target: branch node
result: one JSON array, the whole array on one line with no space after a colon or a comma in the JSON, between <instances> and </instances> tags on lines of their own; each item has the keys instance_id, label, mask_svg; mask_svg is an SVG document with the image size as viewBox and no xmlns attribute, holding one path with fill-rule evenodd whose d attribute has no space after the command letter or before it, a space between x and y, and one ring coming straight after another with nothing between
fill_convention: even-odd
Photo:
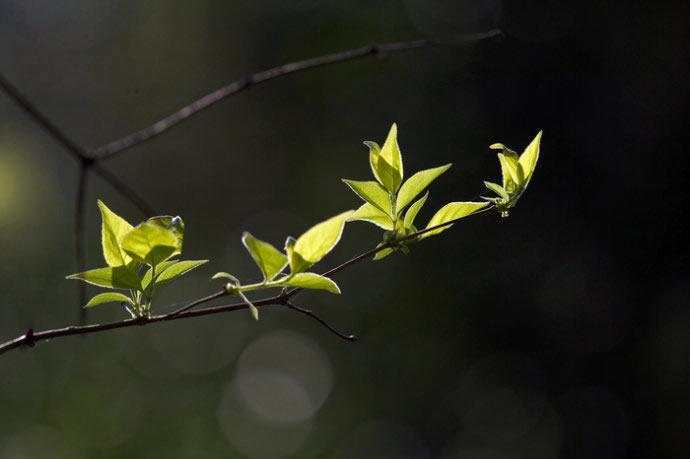
<instances>
[{"instance_id":1,"label":"branch node","mask_svg":"<svg viewBox=\"0 0 690 459\"><path fill-rule=\"evenodd\" d=\"M26 332L23 338L23 341L25 345L29 347L33 347L36 343L33 328L29 328Z\"/></svg>"}]
</instances>

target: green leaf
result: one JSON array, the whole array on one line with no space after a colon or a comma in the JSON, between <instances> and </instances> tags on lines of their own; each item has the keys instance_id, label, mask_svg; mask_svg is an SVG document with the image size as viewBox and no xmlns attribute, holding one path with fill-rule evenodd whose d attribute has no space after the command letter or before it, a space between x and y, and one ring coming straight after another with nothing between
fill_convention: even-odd
<instances>
[{"instance_id":1,"label":"green leaf","mask_svg":"<svg viewBox=\"0 0 690 459\"><path fill-rule=\"evenodd\" d=\"M116 267L107 267L90 270L83 272L70 275L65 278L70 279L74 279L81 280L93 285L101 287L123 289L134 289L141 290L141 284L138 276L126 266L118 266Z\"/></svg>"},{"instance_id":2,"label":"green leaf","mask_svg":"<svg viewBox=\"0 0 690 459\"><path fill-rule=\"evenodd\" d=\"M122 241L122 247L125 252L136 260L151 265L155 265L181 252L182 244L182 237L175 230L165 227L157 218L142 223L137 226L124 237Z\"/></svg>"},{"instance_id":3,"label":"green leaf","mask_svg":"<svg viewBox=\"0 0 690 459\"><path fill-rule=\"evenodd\" d=\"M509 193L511 193L521 187L524 177L522 172L522 168L519 163L517 157L508 156L500 152L497 156L498 156L501 167L503 188Z\"/></svg>"},{"instance_id":4,"label":"green leaf","mask_svg":"<svg viewBox=\"0 0 690 459\"><path fill-rule=\"evenodd\" d=\"M520 155L519 162L524 172L525 178L525 188L530 180L535 169L539 157L540 147L540 143L543 131L539 131L530 144L525 148L524 152Z\"/></svg>"},{"instance_id":5,"label":"green leaf","mask_svg":"<svg viewBox=\"0 0 690 459\"><path fill-rule=\"evenodd\" d=\"M312 272L302 272L289 275L285 279L281 279L278 281L278 285L295 287L308 289L323 290L336 294L340 294L341 292L337 284L331 279Z\"/></svg>"},{"instance_id":6,"label":"green leaf","mask_svg":"<svg viewBox=\"0 0 690 459\"><path fill-rule=\"evenodd\" d=\"M380 260L386 257L395 251L395 250L391 248L387 248L379 251L375 254L373 260L376 261Z\"/></svg>"},{"instance_id":7,"label":"green leaf","mask_svg":"<svg viewBox=\"0 0 690 459\"><path fill-rule=\"evenodd\" d=\"M241 291L237 291L237 293L248 306L248 308L253 318L257 321L259 320L259 312L257 307L248 299L244 293L240 290Z\"/></svg>"},{"instance_id":8,"label":"green leaf","mask_svg":"<svg viewBox=\"0 0 690 459\"><path fill-rule=\"evenodd\" d=\"M396 207L396 211L400 214L405 207L409 204L437 178L449 169L453 165L449 163L445 165L417 172L404 182L398 193Z\"/></svg>"},{"instance_id":9,"label":"green leaf","mask_svg":"<svg viewBox=\"0 0 690 459\"><path fill-rule=\"evenodd\" d=\"M333 249L340 240L345 224L354 211L349 210L326 220L312 227L299 237L293 245L286 241L291 272L295 273L304 271L319 261Z\"/></svg>"},{"instance_id":10,"label":"green leaf","mask_svg":"<svg viewBox=\"0 0 690 459\"><path fill-rule=\"evenodd\" d=\"M383 185L392 193L396 193L404 176L402 157L397 140L397 124L393 123L390 129L387 137L380 151L380 158L386 163L391 166L394 171L394 175L392 183Z\"/></svg>"},{"instance_id":11,"label":"green leaf","mask_svg":"<svg viewBox=\"0 0 690 459\"><path fill-rule=\"evenodd\" d=\"M349 221L366 221L374 224L386 230L392 230L394 227L391 217L369 203L365 203L350 216Z\"/></svg>"},{"instance_id":12,"label":"green leaf","mask_svg":"<svg viewBox=\"0 0 690 459\"><path fill-rule=\"evenodd\" d=\"M391 201L389 193L378 183L374 181L358 181L346 179L341 180L346 184L361 198L386 214L392 216Z\"/></svg>"},{"instance_id":13,"label":"green leaf","mask_svg":"<svg viewBox=\"0 0 690 459\"><path fill-rule=\"evenodd\" d=\"M156 278L155 285L161 285L171 281L208 262L208 260L182 260L168 266L164 269L161 272Z\"/></svg>"},{"instance_id":14,"label":"green leaf","mask_svg":"<svg viewBox=\"0 0 690 459\"><path fill-rule=\"evenodd\" d=\"M387 190L393 190L397 188L396 183L400 183L400 174L386 160L381 157L380 152L381 150L379 146L376 142L366 141L363 143L370 149L369 160L371 169L374 176L379 183Z\"/></svg>"},{"instance_id":15,"label":"green leaf","mask_svg":"<svg viewBox=\"0 0 690 459\"><path fill-rule=\"evenodd\" d=\"M156 278L166 269L176 263L178 263L178 260L170 260L159 263L156 267ZM142 289L145 290L147 289L151 282L153 274L153 270L149 267L146 272L142 278Z\"/></svg>"},{"instance_id":16,"label":"green leaf","mask_svg":"<svg viewBox=\"0 0 690 459\"><path fill-rule=\"evenodd\" d=\"M106 292L96 295L90 299L88 303L83 308L90 308L101 304L115 302L122 303L120 302L125 302L131 305L135 303L127 296L121 293L115 292Z\"/></svg>"},{"instance_id":17,"label":"green leaf","mask_svg":"<svg viewBox=\"0 0 690 459\"><path fill-rule=\"evenodd\" d=\"M444 223L468 216L477 211L487 206L488 202L451 202L439 209L429 222L426 228L430 228ZM451 227L453 225L448 225L430 231L419 236L421 239L441 233Z\"/></svg>"},{"instance_id":18,"label":"green leaf","mask_svg":"<svg viewBox=\"0 0 690 459\"><path fill-rule=\"evenodd\" d=\"M484 181L484 185L490 190L495 192L498 195L505 200L509 200L509 195L508 193L504 188L497 184L492 182Z\"/></svg>"},{"instance_id":19,"label":"green leaf","mask_svg":"<svg viewBox=\"0 0 690 459\"><path fill-rule=\"evenodd\" d=\"M404 228L410 228L413 226L414 220L427 199L429 194L428 190L422 197L411 205L405 214L404 221Z\"/></svg>"},{"instance_id":20,"label":"green leaf","mask_svg":"<svg viewBox=\"0 0 690 459\"><path fill-rule=\"evenodd\" d=\"M277 275L287 266L288 262L286 255L281 252L269 243L260 240L256 238L248 232L244 232L242 236L242 242L245 247L261 271L265 280L270 281Z\"/></svg>"},{"instance_id":21,"label":"green leaf","mask_svg":"<svg viewBox=\"0 0 690 459\"><path fill-rule=\"evenodd\" d=\"M109 266L120 266L125 265L132 260L121 248L121 241L126 234L133 229L132 225L118 215L113 212L99 199L97 202L101 215L102 221L101 238L103 255L106 262Z\"/></svg>"}]
</instances>

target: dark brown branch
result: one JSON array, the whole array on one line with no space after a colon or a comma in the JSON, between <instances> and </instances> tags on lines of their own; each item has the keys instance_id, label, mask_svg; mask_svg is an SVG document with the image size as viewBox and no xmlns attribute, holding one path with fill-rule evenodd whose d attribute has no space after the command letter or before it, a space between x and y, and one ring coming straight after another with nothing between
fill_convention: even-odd
<instances>
[{"instance_id":1,"label":"dark brown branch","mask_svg":"<svg viewBox=\"0 0 690 459\"><path fill-rule=\"evenodd\" d=\"M86 161L88 156L85 150L70 138L47 117L40 111L8 80L0 73L0 88L19 106L26 112L48 133L79 163L82 164Z\"/></svg>"},{"instance_id":2,"label":"dark brown branch","mask_svg":"<svg viewBox=\"0 0 690 459\"><path fill-rule=\"evenodd\" d=\"M91 152L91 156L100 159L107 159L125 150L140 144L161 134L182 121L232 95L269 80L305 70L337 63L345 62L379 54L398 52L429 46L436 43L429 40L416 40L412 41L375 44L286 64L246 76L214 91L187 105L175 112L147 127L95 149ZM486 32L466 35L458 41L466 43L472 43L496 36L501 34L501 30L493 29Z\"/></svg>"},{"instance_id":3,"label":"dark brown branch","mask_svg":"<svg viewBox=\"0 0 690 459\"><path fill-rule=\"evenodd\" d=\"M302 308L291 303L287 302L286 305L288 308L300 313L308 316L315 320L334 334L344 340L349 341L356 341L356 336L352 334L347 334L340 331L331 325L323 319L314 313L310 310Z\"/></svg>"},{"instance_id":4,"label":"dark brown branch","mask_svg":"<svg viewBox=\"0 0 690 459\"><path fill-rule=\"evenodd\" d=\"M80 163L79 171L79 175L75 201L74 222L74 233L75 255L77 263L77 272L82 272L86 270L86 266L83 235L85 223L85 214L84 210L85 206L86 190L88 179L88 168ZM86 317L86 309L82 307L86 302L86 285L80 282L77 286L78 290L79 312L79 323L84 324Z\"/></svg>"}]
</instances>

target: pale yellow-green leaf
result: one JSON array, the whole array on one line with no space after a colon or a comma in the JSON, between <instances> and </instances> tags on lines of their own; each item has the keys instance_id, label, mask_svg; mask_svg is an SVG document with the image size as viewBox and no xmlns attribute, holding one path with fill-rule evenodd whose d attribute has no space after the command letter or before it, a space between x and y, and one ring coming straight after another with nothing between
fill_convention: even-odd
<instances>
[{"instance_id":1,"label":"pale yellow-green leaf","mask_svg":"<svg viewBox=\"0 0 690 459\"><path fill-rule=\"evenodd\" d=\"M420 199L416 201L410 206L405 214L404 219L404 228L411 228L417 215L419 211L422 207L427 199L430 192L426 192Z\"/></svg>"},{"instance_id":2,"label":"pale yellow-green leaf","mask_svg":"<svg viewBox=\"0 0 690 459\"><path fill-rule=\"evenodd\" d=\"M397 139L397 124L393 123L387 136L386 140L381 148L380 153L381 158L393 168L395 172L394 182L390 186L389 191L396 193L404 175L402 156L399 147Z\"/></svg>"},{"instance_id":3,"label":"pale yellow-green leaf","mask_svg":"<svg viewBox=\"0 0 690 459\"><path fill-rule=\"evenodd\" d=\"M290 258L290 265L292 273L304 271L319 261L334 248L339 241L343 231L346 222L353 212L349 210L328 219L312 227L299 237L294 244L291 249L294 252Z\"/></svg>"},{"instance_id":4,"label":"pale yellow-green leaf","mask_svg":"<svg viewBox=\"0 0 690 459\"><path fill-rule=\"evenodd\" d=\"M507 191L501 186L495 183L487 181L484 181L484 185L485 185L487 189L493 191L502 198L502 199L507 200L509 199L509 195Z\"/></svg>"},{"instance_id":5,"label":"pale yellow-green leaf","mask_svg":"<svg viewBox=\"0 0 690 459\"><path fill-rule=\"evenodd\" d=\"M173 230L165 228L157 222L146 221L140 224L127 234L122 241L122 248L129 255L136 260L153 265L157 264L176 254L180 253L181 249L181 239Z\"/></svg>"},{"instance_id":6,"label":"pale yellow-green leaf","mask_svg":"<svg viewBox=\"0 0 690 459\"><path fill-rule=\"evenodd\" d=\"M377 252L374 256L373 260L377 261L382 259L394 252L394 249L390 248L386 248Z\"/></svg>"},{"instance_id":7,"label":"pale yellow-green leaf","mask_svg":"<svg viewBox=\"0 0 690 459\"><path fill-rule=\"evenodd\" d=\"M367 221L387 230L392 230L394 226L390 216L368 203L365 203L350 216L349 221Z\"/></svg>"},{"instance_id":8,"label":"pale yellow-green leaf","mask_svg":"<svg viewBox=\"0 0 690 459\"><path fill-rule=\"evenodd\" d=\"M389 193L378 183L374 181L360 181L345 179L341 180L346 184L362 199L383 212L392 216L391 201Z\"/></svg>"},{"instance_id":9,"label":"pale yellow-green leaf","mask_svg":"<svg viewBox=\"0 0 690 459\"><path fill-rule=\"evenodd\" d=\"M363 143L370 149L369 158L370 166L375 179L387 190L395 190L400 182L400 175L397 170L392 167L380 154L381 149L376 142L366 141Z\"/></svg>"},{"instance_id":10,"label":"pale yellow-green leaf","mask_svg":"<svg viewBox=\"0 0 690 459\"><path fill-rule=\"evenodd\" d=\"M182 260L166 267L156 278L156 285L164 284L173 280L208 262L208 260Z\"/></svg>"},{"instance_id":11,"label":"pale yellow-green leaf","mask_svg":"<svg viewBox=\"0 0 690 459\"><path fill-rule=\"evenodd\" d=\"M426 228L430 228L461 218L468 216L477 211L487 206L488 202L451 202L439 209L429 222ZM420 235L420 239L428 237L439 233L453 226L450 224L435 229Z\"/></svg>"},{"instance_id":12,"label":"pale yellow-green leaf","mask_svg":"<svg viewBox=\"0 0 690 459\"><path fill-rule=\"evenodd\" d=\"M540 147L540 143L542 135L542 131L539 131L535 137L520 156L519 162L524 172L525 178L525 187L531 178L534 171L539 157Z\"/></svg>"},{"instance_id":13,"label":"pale yellow-green leaf","mask_svg":"<svg viewBox=\"0 0 690 459\"><path fill-rule=\"evenodd\" d=\"M409 204L422 192L437 178L451 167L453 164L447 164L442 166L420 171L416 173L406 180L400 188L397 197L396 210L399 215L408 204Z\"/></svg>"},{"instance_id":14,"label":"pale yellow-green leaf","mask_svg":"<svg viewBox=\"0 0 690 459\"><path fill-rule=\"evenodd\" d=\"M118 266L116 267L109 267L99 268L67 276L67 279L72 279L81 280L93 285L101 287L121 289L134 289L141 290L140 278L126 266Z\"/></svg>"},{"instance_id":15,"label":"pale yellow-green leaf","mask_svg":"<svg viewBox=\"0 0 690 459\"><path fill-rule=\"evenodd\" d=\"M289 275L284 279L279 280L278 285L309 289L324 290L336 294L341 294L340 290L337 284L331 279L312 272L302 272Z\"/></svg>"},{"instance_id":16,"label":"pale yellow-green leaf","mask_svg":"<svg viewBox=\"0 0 690 459\"><path fill-rule=\"evenodd\" d=\"M121 249L121 240L127 233L133 229L132 225L111 210L99 199L97 202L101 215L102 220L101 237L103 255L106 262L109 266L119 266L126 265L132 259Z\"/></svg>"},{"instance_id":17,"label":"pale yellow-green leaf","mask_svg":"<svg viewBox=\"0 0 690 459\"><path fill-rule=\"evenodd\" d=\"M155 269L156 273L155 274L157 278L165 269L174 264L179 262L176 260L168 260L158 264ZM150 267L146 272L142 278L142 289L145 290L150 285L153 275L153 271Z\"/></svg>"},{"instance_id":18,"label":"pale yellow-green leaf","mask_svg":"<svg viewBox=\"0 0 690 459\"><path fill-rule=\"evenodd\" d=\"M124 302L133 305L131 298L121 293L115 292L106 292L93 296L84 307L89 308L102 304L116 302L120 303Z\"/></svg>"},{"instance_id":19,"label":"pale yellow-green leaf","mask_svg":"<svg viewBox=\"0 0 690 459\"><path fill-rule=\"evenodd\" d=\"M271 280L287 266L288 262L286 255L281 252L269 243L258 239L248 232L244 232L242 236L242 242L245 247L261 271L265 280Z\"/></svg>"},{"instance_id":20,"label":"pale yellow-green leaf","mask_svg":"<svg viewBox=\"0 0 690 459\"><path fill-rule=\"evenodd\" d=\"M508 193L512 193L515 190L519 189L523 181L522 169L518 161L517 157L509 156L502 153L497 154L501 166L502 178L502 186Z\"/></svg>"},{"instance_id":21,"label":"pale yellow-green leaf","mask_svg":"<svg viewBox=\"0 0 690 459\"><path fill-rule=\"evenodd\" d=\"M258 309L246 296L241 290L238 290L237 293L247 305L250 312L254 320L258 321L259 319L259 313Z\"/></svg>"}]
</instances>

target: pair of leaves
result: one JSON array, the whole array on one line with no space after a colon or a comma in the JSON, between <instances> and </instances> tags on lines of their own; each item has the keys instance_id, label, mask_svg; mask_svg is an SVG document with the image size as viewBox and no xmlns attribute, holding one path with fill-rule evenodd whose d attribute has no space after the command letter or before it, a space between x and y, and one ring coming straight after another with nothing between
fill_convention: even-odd
<instances>
[{"instance_id":1,"label":"pair of leaves","mask_svg":"<svg viewBox=\"0 0 690 459\"><path fill-rule=\"evenodd\" d=\"M431 183L448 170L453 164L447 164L417 172L403 182L403 162L397 139L397 126L394 122L389 132L383 147L379 147L375 142L364 142L370 148L370 166L376 181L359 181L346 179L342 180L365 202L351 215L350 220L367 221L384 229L395 238L402 238L418 231L413 222L428 198L428 192L419 197ZM449 203L437 212L427 225L428 228L468 215L486 206L486 203L461 202L463 203ZM374 259L380 259L395 251L389 248L379 251ZM448 228L443 227L422 234L420 238L437 234Z\"/></svg>"},{"instance_id":2,"label":"pair of leaves","mask_svg":"<svg viewBox=\"0 0 690 459\"><path fill-rule=\"evenodd\" d=\"M218 273L212 277L216 279L225 279L229 281L229 289L238 294L247 304L254 318L258 320L258 310L242 292L257 288L290 287L323 290L333 293L339 294L340 290L336 283L331 279L315 273L305 271L325 257L338 243L342 235L345 224L353 211L347 211L330 218L312 227L296 239L288 237L285 244L285 254L271 244L254 237L250 232L244 232L242 236L242 242L263 275L263 281L259 284L242 286L237 278L227 273ZM289 273L279 277L288 266L291 268Z\"/></svg>"},{"instance_id":3,"label":"pair of leaves","mask_svg":"<svg viewBox=\"0 0 690 459\"><path fill-rule=\"evenodd\" d=\"M296 239L288 237L285 246L286 253L281 252L271 244L261 240L246 231L242 237L242 241L264 277L264 282L272 282L289 265L292 277L305 271L325 257L338 243L342 235L345 225L353 211L346 211L317 224L308 230Z\"/></svg>"},{"instance_id":4,"label":"pair of leaves","mask_svg":"<svg viewBox=\"0 0 690 459\"><path fill-rule=\"evenodd\" d=\"M184 234L184 223L180 217L162 216L152 218L134 227L99 200L98 205L102 219L101 237L103 256L108 266L70 275L67 279L77 279L99 287L130 290L143 293L155 286L165 284L206 263L208 260L189 260L179 261L170 259L181 253ZM86 306L90 307L108 302L125 302L136 304L138 296L129 297L113 291L97 295L88 302ZM148 266L143 275L139 274L143 265Z\"/></svg>"},{"instance_id":5,"label":"pair of leaves","mask_svg":"<svg viewBox=\"0 0 690 459\"><path fill-rule=\"evenodd\" d=\"M533 175L539 156L542 131L539 132L526 148L520 156L515 151L500 143L493 144L488 148L501 151L497 154L501 168L502 178L502 185L487 181L483 183L488 189L496 193L497 197L483 197L486 201L494 203L503 216L507 216L510 208L514 207L519 199L526 189Z\"/></svg>"}]
</instances>

